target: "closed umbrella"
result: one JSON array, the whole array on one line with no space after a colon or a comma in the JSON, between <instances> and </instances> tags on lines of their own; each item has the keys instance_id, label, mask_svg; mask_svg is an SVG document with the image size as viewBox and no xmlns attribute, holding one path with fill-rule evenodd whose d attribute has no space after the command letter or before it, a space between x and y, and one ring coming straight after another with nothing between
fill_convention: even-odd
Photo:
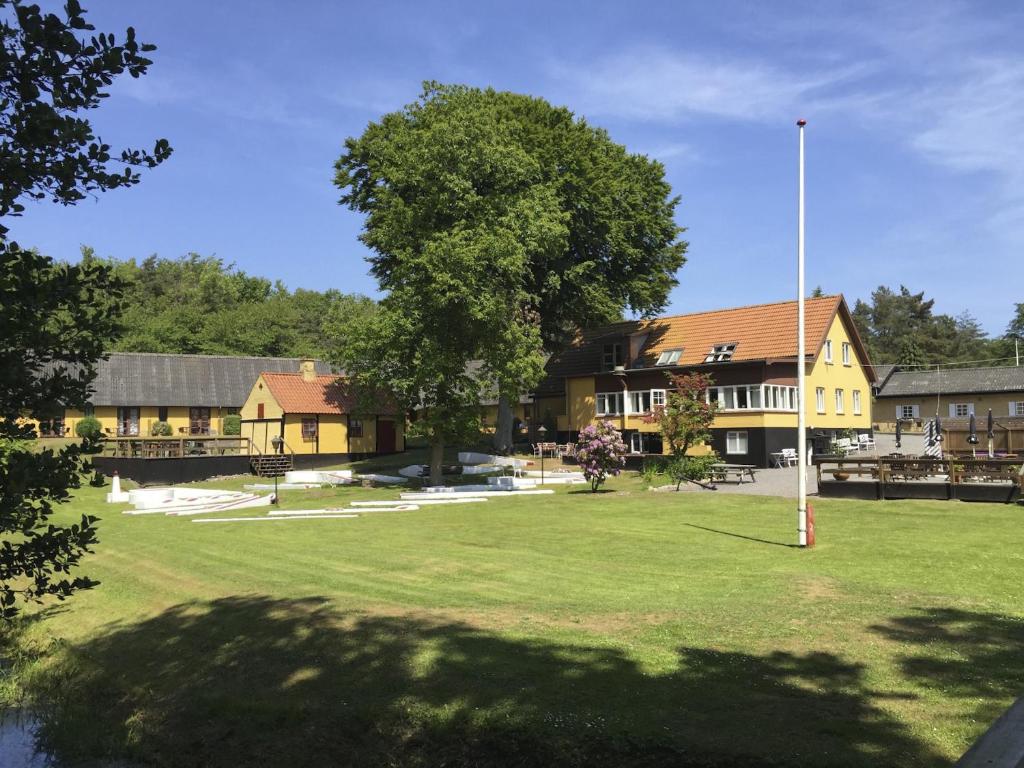
<instances>
[{"instance_id":1,"label":"closed umbrella","mask_svg":"<svg viewBox=\"0 0 1024 768\"><path fill-rule=\"evenodd\" d=\"M990 459L994 457L994 422L992 409L988 409L987 420L988 453Z\"/></svg>"},{"instance_id":2,"label":"closed umbrella","mask_svg":"<svg viewBox=\"0 0 1024 768\"><path fill-rule=\"evenodd\" d=\"M901 447L902 421L903 420L897 419L896 423L895 436L895 444L898 451Z\"/></svg>"},{"instance_id":3,"label":"closed umbrella","mask_svg":"<svg viewBox=\"0 0 1024 768\"><path fill-rule=\"evenodd\" d=\"M978 442L975 414L973 412L969 414L969 434L967 439L968 443L972 445L972 454L976 457L976 446Z\"/></svg>"},{"instance_id":4,"label":"closed umbrella","mask_svg":"<svg viewBox=\"0 0 1024 768\"><path fill-rule=\"evenodd\" d=\"M937 413L934 421L935 437L935 441L938 448L939 458L942 459L942 439L943 441L941 422L939 415Z\"/></svg>"}]
</instances>

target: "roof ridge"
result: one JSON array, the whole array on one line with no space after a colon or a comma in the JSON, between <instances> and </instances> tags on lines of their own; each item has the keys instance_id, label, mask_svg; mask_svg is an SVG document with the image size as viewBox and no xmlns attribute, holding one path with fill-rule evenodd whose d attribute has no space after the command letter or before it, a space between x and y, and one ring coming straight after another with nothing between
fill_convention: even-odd
<instances>
[{"instance_id":1,"label":"roof ridge","mask_svg":"<svg viewBox=\"0 0 1024 768\"><path fill-rule=\"evenodd\" d=\"M916 373L928 373L933 374L954 371L961 371L965 372L976 371L1011 370L1020 370L1024 373L1024 366L1009 365L1003 366L979 366L959 367L955 368L940 364L937 368L920 368L909 370L901 369L894 372L911 374ZM882 365L892 365L899 368L900 364L879 364Z\"/></svg>"},{"instance_id":2,"label":"roof ridge","mask_svg":"<svg viewBox=\"0 0 1024 768\"><path fill-rule=\"evenodd\" d=\"M172 357L239 360L281 360L298 361L306 359L311 359L315 362L327 362L318 358L306 358L299 356L276 356L211 354L191 353L134 352L128 351L110 351L103 353L110 357L117 355L125 355L163 357Z\"/></svg>"},{"instance_id":3,"label":"roof ridge","mask_svg":"<svg viewBox=\"0 0 1024 768\"><path fill-rule=\"evenodd\" d=\"M656 317L645 319L641 318L631 322L651 322L657 320L665 320L729 312L790 304L796 304L798 299L791 299L771 302L743 305L738 306L669 315L660 315ZM843 293L817 297L810 297L806 301L814 302L843 299Z\"/></svg>"}]
</instances>

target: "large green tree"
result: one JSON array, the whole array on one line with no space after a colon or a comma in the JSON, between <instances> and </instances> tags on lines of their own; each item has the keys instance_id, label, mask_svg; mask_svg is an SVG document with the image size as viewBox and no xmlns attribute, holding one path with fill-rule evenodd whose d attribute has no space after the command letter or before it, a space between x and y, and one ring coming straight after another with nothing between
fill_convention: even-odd
<instances>
[{"instance_id":1,"label":"large green tree","mask_svg":"<svg viewBox=\"0 0 1024 768\"><path fill-rule=\"evenodd\" d=\"M542 371L543 353L565 342L578 328L617 319L625 308L647 315L663 308L687 249L673 215L679 200L672 195L661 165L612 141L606 132L541 99L506 92L428 83L420 100L369 125L361 137L349 139L337 166L336 182L343 192L342 203L368 216L361 240L373 250L368 262L385 295L380 322L409 334L407 347L438 347L448 360L443 371L431 365L409 391L438 404L447 396L461 408L475 408L482 386L512 398L536 385ZM344 353L341 361L353 374L394 368L393 362ZM469 358L483 360L479 380L471 385L462 373ZM446 388L460 380L459 395L451 395Z\"/></svg>"},{"instance_id":2,"label":"large green tree","mask_svg":"<svg viewBox=\"0 0 1024 768\"><path fill-rule=\"evenodd\" d=\"M23 417L51 417L66 407L84 408L98 361L116 329L120 283L107 266L95 263L63 265L8 240L8 217L20 214L25 199L47 199L70 205L92 193L130 185L140 180L135 168L156 166L172 151L165 140L157 141L152 152L126 150L114 155L81 114L99 106L114 78L125 73L135 78L145 73L151 61L143 55L155 47L138 43L130 27L118 43L112 34L93 32L76 0L68 0L62 15L43 13L38 6L0 0L0 312L0 614L13 617L22 601L52 595L63 598L91 584L87 578L70 574L95 540L94 518L86 516L72 526L55 525L50 519L54 504L69 499L69 490L78 486L84 468L81 446L35 452L29 447L35 430Z\"/></svg>"}]
</instances>

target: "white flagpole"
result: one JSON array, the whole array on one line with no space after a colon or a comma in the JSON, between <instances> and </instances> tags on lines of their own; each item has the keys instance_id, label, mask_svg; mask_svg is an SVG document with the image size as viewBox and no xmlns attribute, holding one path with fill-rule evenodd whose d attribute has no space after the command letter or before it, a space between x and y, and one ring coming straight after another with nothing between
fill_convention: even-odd
<instances>
[{"instance_id":1,"label":"white flagpole","mask_svg":"<svg viewBox=\"0 0 1024 768\"><path fill-rule=\"evenodd\" d=\"M806 494L807 472L806 417L805 324L805 256L804 233L805 222L804 205L805 192L804 181L804 128L806 121L802 119L797 121L799 140L798 201L798 231L797 235L798 265L798 324L797 355L798 377L798 434L797 438L798 476L798 544L802 547L807 547L807 501Z\"/></svg>"}]
</instances>

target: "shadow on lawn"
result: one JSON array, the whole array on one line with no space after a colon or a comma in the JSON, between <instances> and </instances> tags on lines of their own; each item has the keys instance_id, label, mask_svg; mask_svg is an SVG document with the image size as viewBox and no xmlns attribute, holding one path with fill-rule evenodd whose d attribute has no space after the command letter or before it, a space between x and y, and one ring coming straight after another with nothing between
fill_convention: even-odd
<instances>
[{"instance_id":1,"label":"shadow on lawn","mask_svg":"<svg viewBox=\"0 0 1024 768\"><path fill-rule=\"evenodd\" d=\"M973 717L980 723L989 723L1002 714L1006 700L1024 695L1024 618L944 608L921 609L913 615L896 618L887 624L871 627L875 631L891 640L914 645L915 652L904 654L900 659L900 667L906 678L922 686L940 689L946 695L980 701Z\"/></svg>"},{"instance_id":2,"label":"shadow on lawn","mask_svg":"<svg viewBox=\"0 0 1024 768\"><path fill-rule=\"evenodd\" d=\"M276 600L255 595L178 606L139 624L116 626L83 645L64 649L47 671L30 678L30 695L42 722L41 741L71 765L83 758L113 757L166 766L494 766L611 765L615 766L942 765L946 762L875 704L880 696L867 690L863 668L827 653L751 655L680 648L677 669L666 674L650 674L616 649L503 638L462 623L338 613L322 600Z\"/></svg>"}]
</instances>

